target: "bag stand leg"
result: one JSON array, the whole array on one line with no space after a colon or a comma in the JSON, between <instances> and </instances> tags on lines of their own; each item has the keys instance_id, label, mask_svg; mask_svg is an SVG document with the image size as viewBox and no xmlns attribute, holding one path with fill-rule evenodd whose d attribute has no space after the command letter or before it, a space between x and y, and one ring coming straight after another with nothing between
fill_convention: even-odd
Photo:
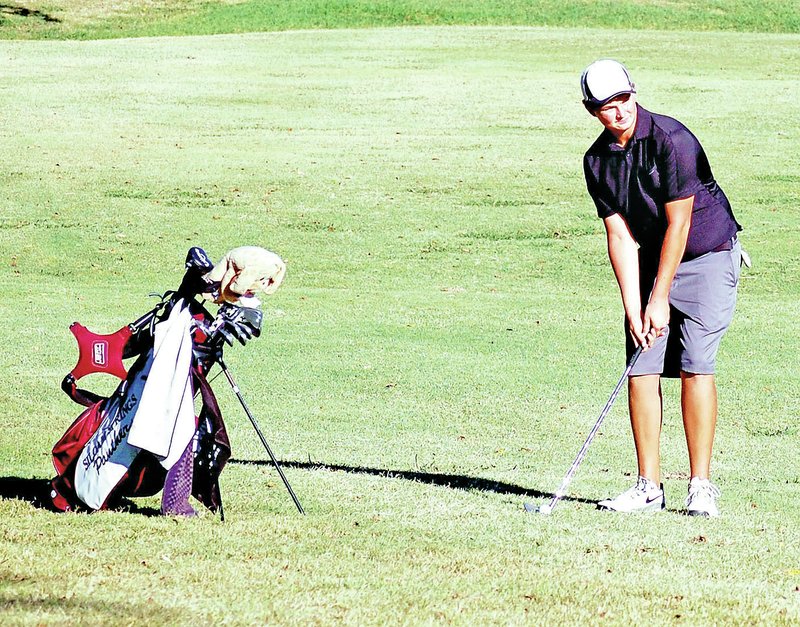
<instances>
[{"instance_id":1,"label":"bag stand leg","mask_svg":"<svg viewBox=\"0 0 800 627\"><path fill-rule=\"evenodd\" d=\"M255 430L270 458L272 463L279 474L291 497L298 510L301 514L305 514L304 510L271 449L254 417L244 399L236 383L221 356L218 356L217 361Z\"/></svg>"}]
</instances>

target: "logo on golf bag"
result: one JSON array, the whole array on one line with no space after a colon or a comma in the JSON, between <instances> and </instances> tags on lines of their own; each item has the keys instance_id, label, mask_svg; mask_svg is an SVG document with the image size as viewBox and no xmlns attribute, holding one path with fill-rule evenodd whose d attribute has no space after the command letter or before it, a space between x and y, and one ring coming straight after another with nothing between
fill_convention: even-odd
<instances>
[{"instance_id":1,"label":"logo on golf bag","mask_svg":"<svg viewBox=\"0 0 800 627\"><path fill-rule=\"evenodd\" d=\"M92 364L99 367L106 367L108 364L108 341L96 341L92 343Z\"/></svg>"}]
</instances>

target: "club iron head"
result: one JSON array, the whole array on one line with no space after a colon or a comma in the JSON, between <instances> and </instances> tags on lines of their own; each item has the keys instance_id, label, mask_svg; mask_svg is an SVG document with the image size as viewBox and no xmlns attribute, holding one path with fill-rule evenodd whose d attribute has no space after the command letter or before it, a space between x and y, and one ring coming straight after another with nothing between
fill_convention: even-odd
<instances>
[{"instance_id":1,"label":"club iron head","mask_svg":"<svg viewBox=\"0 0 800 627\"><path fill-rule=\"evenodd\" d=\"M529 513L537 513L545 515L551 514L552 510L551 506L545 503L540 506L537 506L531 503L525 503L524 506L525 511Z\"/></svg>"}]
</instances>

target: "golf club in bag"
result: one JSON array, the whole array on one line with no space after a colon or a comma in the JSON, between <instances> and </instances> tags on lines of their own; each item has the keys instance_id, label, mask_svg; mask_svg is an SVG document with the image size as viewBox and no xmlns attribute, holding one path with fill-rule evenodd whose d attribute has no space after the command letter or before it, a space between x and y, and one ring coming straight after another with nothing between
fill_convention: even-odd
<instances>
[{"instance_id":1,"label":"golf club in bag","mask_svg":"<svg viewBox=\"0 0 800 627\"><path fill-rule=\"evenodd\" d=\"M185 274L178 290L165 292L155 308L111 335L97 335L76 322L69 327L79 344L79 360L60 386L75 402L87 407L52 449L57 476L51 481L50 502L57 511L106 509L117 505L124 497L152 496L162 490L162 514L191 516L196 513L188 501L190 494L224 519L218 479L232 451L222 416L207 375L216 363L221 367L299 511L305 513L223 360L223 346L260 337L263 316L253 290L273 293L283 279L285 266L278 256L258 247L233 248L215 267L201 248L192 247L187 254ZM79 378L92 373L108 373L122 380L111 396L99 395L76 386ZM206 303L219 304L216 314L209 313ZM202 406L197 416L193 405L199 394ZM122 361L137 358L128 370Z\"/></svg>"},{"instance_id":2,"label":"golf club in bag","mask_svg":"<svg viewBox=\"0 0 800 627\"><path fill-rule=\"evenodd\" d=\"M545 503L538 507L528 502L523 506L527 512L536 512L547 515L551 513L557 504L565 494L567 489L585 456L591 443L598 432L605 419L642 351L642 347L638 346L630 358L623 373L601 413L557 490L553 495L548 503Z\"/></svg>"}]
</instances>

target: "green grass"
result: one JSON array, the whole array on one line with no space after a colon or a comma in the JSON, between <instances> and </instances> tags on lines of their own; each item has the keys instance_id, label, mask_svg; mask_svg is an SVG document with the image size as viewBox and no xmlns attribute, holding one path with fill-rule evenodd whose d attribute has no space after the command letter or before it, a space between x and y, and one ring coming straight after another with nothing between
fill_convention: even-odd
<instances>
[{"instance_id":1,"label":"green grass","mask_svg":"<svg viewBox=\"0 0 800 627\"><path fill-rule=\"evenodd\" d=\"M3 291L0 475L0 599L6 624L599 624L795 624L799 619L797 421L800 408L796 338L800 329L796 143L799 45L797 35L618 31L603 29L453 28L352 30L82 42L0 41L0 97L4 118L0 159L0 287ZM687 466L675 384L666 384L663 464L669 511L656 517L600 515L592 502L628 486L634 461L622 397L591 449L563 504L548 518L523 513L524 501L538 502L556 488L622 370L621 311L601 229L582 182L580 159L599 128L578 103L577 75L590 60L612 54L631 67L645 105L683 120L698 134L745 230L742 238L756 265L743 275L738 314L719 355L720 417L713 471L723 491L721 519L696 521L681 514ZM111 332L150 307L148 293L176 287L187 247L200 244L216 259L233 246L253 243L275 250L289 262L286 283L265 303L266 329L260 340L228 350L228 362L308 513L299 517L224 380L213 382L230 428L235 458L221 478L228 519L177 521L150 516L159 498L138 500L132 511L58 516L33 507L29 496L53 474L48 451L80 410L57 387L77 356L67 325L77 319L98 332Z\"/></svg>"},{"instance_id":2,"label":"green grass","mask_svg":"<svg viewBox=\"0 0 800 627\"><path fill-rule=\"evenodd\" d=\"M180 3L137 0L110 3L100 0L52 0L45 2L25 3L9 2L0 6L0 38L73 39L216 34L305 29L358 28L379 26L484 25L571 27L581 28L590 26L620 29L800 33L800 3L796 0L668 0L518 0L499 2L480 0L445 0L433 3L427 0L188 0Z\"/></svg>"}]
</instances>

